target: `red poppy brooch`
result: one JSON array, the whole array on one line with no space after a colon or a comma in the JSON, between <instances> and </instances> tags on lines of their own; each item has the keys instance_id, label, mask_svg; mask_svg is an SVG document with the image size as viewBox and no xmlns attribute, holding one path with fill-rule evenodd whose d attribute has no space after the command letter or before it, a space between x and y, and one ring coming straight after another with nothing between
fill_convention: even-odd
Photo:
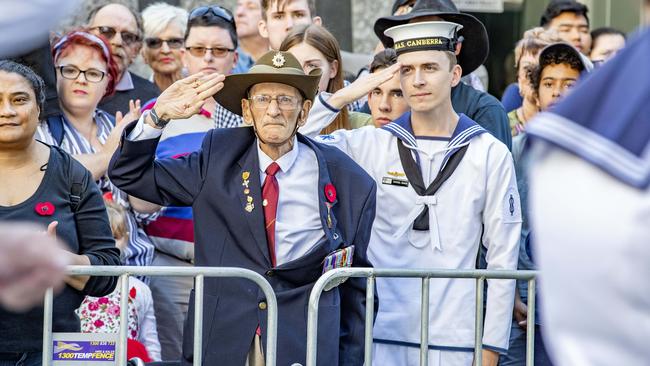
<instances>
[{"instance_id":1,"label":"red poppy brooch","mask_svg":"<svg viewBox=\"0 0 650 366\"><path fill-rule=\"evenodd\" d=\"M327 184L326 184L324 188L325 192L325 195L328 201L328 202L333 203L336 201L337 195L336 190L333 184L329 183Z\"/></svg>"},{"instance_id":2,"label":"red poppy brooch","mask_svg":"<svg viewBox=\"0 0 650 366\"><path fill-rule=\"evenodd\" d=\"M51 216L55 213L55 209L54 205L50 202L40 202L36 204L35 209L36 213L41 216Z\"/></svg>"}]
</instances>

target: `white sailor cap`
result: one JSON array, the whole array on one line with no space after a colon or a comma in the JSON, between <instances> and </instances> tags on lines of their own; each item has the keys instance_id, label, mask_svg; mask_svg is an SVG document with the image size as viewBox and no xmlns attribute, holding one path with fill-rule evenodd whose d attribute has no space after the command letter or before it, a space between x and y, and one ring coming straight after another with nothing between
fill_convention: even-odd
<instances>
[{"instance_id":1,"label":"white sailor cap","mask_svg":"<svg viewBox=\"0 0 650 366\"><path fill-rule=\"evenodd\" d=\"M426 50L435 50L455 52L456 46L458 42L458 31L464 27L457 23L441 21L429 21L427 22L419 22L400 25L387 29L384 34L393 39L394 43L393 47L398 55L402 53Z\"/></svg>"}]
</instances>

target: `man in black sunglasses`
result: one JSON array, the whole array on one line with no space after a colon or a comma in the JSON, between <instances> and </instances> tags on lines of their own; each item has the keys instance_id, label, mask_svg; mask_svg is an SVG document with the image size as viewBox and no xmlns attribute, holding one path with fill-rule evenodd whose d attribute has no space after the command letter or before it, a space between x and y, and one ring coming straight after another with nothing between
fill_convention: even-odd
<instances>
[{"instance_id":1,"label":"man in black sunglasses","mask_svg":"<svg viewBox=\"0 0 650 366\"><path fill-rule=\"evenodd\" d=\"M139 15L124 5L113 3L109 3L92 10L89 15L87 26L94 34L104 36L110 42L112 55L119 69L119 80L116 86L116 92L112 97L106 98L98 106L109 113L114 114L118 111L128 110L130 100L140 99L143 104L159 95L160 91L154 84L128 71L129 67L139 52L142 45L142 25Z\"/></svg>"}]
</instances>

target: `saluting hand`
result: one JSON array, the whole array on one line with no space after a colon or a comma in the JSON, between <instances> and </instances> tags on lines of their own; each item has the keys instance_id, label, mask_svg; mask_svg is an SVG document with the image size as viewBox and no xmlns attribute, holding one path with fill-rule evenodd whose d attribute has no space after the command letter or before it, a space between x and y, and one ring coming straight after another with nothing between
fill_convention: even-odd
<instances>
[{"instance_id":1,"label":"saluting hand","mask_svg":"<svg viewBox=\"0 0 650 366\"><path fill-rule=\"evenodd\" d=\"M330 105L338 109L340 109L352 102L359 99L385 82L389 81L399 70L401 66L399 62L387 68L364 76L359 78L346 87L339 90L330 97L327 101Z\"/></svg>"},{"instance_id":2,"label":"saluting hand","mask_svg":"<svg viewBox=\"0 0 650 366\"><path fill-rule=\"evenodd\" d=\"M160 119L184 119L198 113L205 102L209 98L219 91L223 86L224 75L215 73L207 74L201 72L175 82L162 93L158 98L153 108ZM147 123L151 123L150 118L147 118Z\"/></svg>"}]
</instances>

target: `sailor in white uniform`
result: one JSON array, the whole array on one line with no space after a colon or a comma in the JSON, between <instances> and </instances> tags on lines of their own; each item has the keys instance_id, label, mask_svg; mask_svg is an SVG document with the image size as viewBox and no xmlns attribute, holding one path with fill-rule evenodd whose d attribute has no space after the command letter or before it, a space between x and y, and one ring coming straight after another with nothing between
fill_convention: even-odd
<instances>
[{"instance_id":1,"label":"sailor in white uniform","mask_svg":"<svg viewBox=\"0 0 650 366\"><path fill-rule=\"evenodd\" d=\"M400 70L402 89L412 111L382 128L366 127L354 130L339 130L330 135L319 136L318 141L336 146L349 155L377 181L377 212L367 253L376 268L474 269L481 244L485 247L488 269L516 270L521 222L520 205L512 158L508 148L468 117L454 113L450 97L451 87L460 82L461 70L453 53L460 24L435 21L406 24L388 29L385 34L394 37ZM430 288L429 333L429 365L454 366L470 366L473 359L475 313L475 280L432 279ZM417 279L378 278L379 310L374 328L374 365L402 366L419 365L421 281ZM507 352L515 283L511 280L488 280L487 307L485 312L483 365L496 365L499 353ZM314 136L327 124L328 103L322 97L301 133Z\"/></svg>"},{"instance_id":2,"label":"sailor in white uniform","mask_svg":"<svg viewBox=\"0 0 650 366\"><path fill-rule=\"evenodd\" d=\"M544 337L554 364L560 366L586 365L593 366L650 366L650 225L650 108L650 27L631 39L620 53L578 84L572 92L549 111L539 114L527 128L528 139L532 141L529 198L534 234L533 253L541 271L541 299L544 321Z\"/></svg>"}]
</instances>

